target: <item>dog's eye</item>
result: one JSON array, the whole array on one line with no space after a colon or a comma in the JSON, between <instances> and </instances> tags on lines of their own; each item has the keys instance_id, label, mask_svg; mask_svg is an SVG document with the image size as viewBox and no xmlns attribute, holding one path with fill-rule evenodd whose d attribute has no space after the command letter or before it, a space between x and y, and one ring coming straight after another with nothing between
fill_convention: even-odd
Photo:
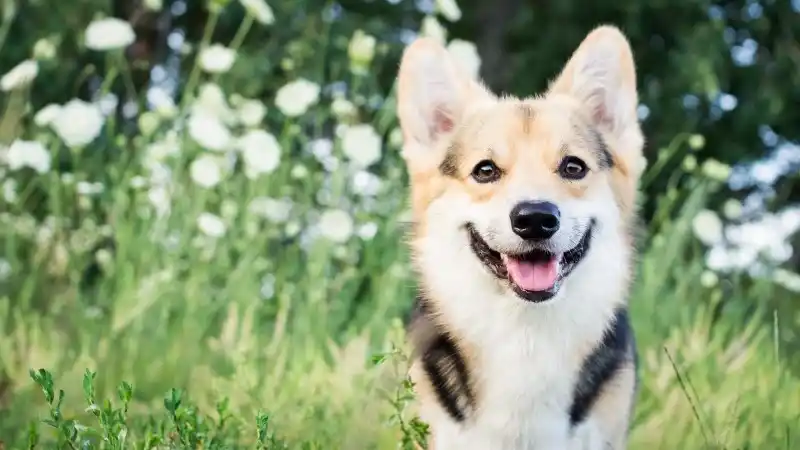
<instances>
[{"instance_id":1,"label":"dog's eye","mask_svg":"<svg viewBox=\"0 0 800 450\"><path fill-rule=\"evenodd\" d=\"M575 180L582 179L587 173L588 169L585 163L579 158L572 156L568 156L562 160L558 170L561 177L571 180Z\"/></svg>"},{"instance_id":2,"label":"dog's eye","mask_svg":"<svg viewBox=\"0 0 800 450\"><path fill-rule=\"evenodd\" d=\"M474 167L472 173L472 177L479 183L490 183L496 181L500 178L501 172L499 168L490 160L483 160Z\"/></svg>"}]
</instances>

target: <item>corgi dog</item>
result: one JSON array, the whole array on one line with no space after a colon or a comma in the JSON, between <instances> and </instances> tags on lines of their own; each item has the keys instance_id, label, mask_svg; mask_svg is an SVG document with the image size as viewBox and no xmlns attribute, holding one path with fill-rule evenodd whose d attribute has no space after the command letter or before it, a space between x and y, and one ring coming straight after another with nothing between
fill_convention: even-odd
<instances>
[{"instance_id":1,"label":"corgi dog","mask_svg":"<svg viewBox=\"0 0 800 450\"><path fill-rule=\"evenodd\" d=\"M590 32L543 95L527 98L494 95L479 81L470 77L438 42L421 37L404 49L398 73L397 110L404 141L402 151L410 181L412 224L409 244L420 290L408 327L408 335L414 351L410 368L421 419L430 426L429 448L436 450L615 450L625 448L637 387L635 343L627 312L627 299L634 270L638 180L644 167L644 139L637 115L636 73L631 47L620 29L605 24Z\"/></svg>"}]
</instances>

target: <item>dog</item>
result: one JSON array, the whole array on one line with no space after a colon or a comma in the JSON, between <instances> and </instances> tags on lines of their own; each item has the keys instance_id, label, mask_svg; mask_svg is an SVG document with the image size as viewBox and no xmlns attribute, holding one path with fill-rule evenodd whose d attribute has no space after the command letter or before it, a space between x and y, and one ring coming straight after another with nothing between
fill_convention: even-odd
<instances>
[{"instance_id":1,"label":"dog","mask_svg":"<svg viewBox=\"0 0 800 450\"><path fill-rule=\"evenodd\" d=\"M468 76L442 46L429 38L418 38L404 49L397 77L397 113L404 140L402 154L409 177L412 224L408 244L420 291L407 330L413 351L409 374L414 384L421 419L430 426L429 448L436 450L615 450L625 448L638 385L636 347L628 315L627 299L633 277L638 210L638 183L643 167L644 138L637 116L638 97L633 52L625 35L615 26L603 25L591 30L543 95L530 98L494 95L480 81Z\"/></svg>"}]
</instances>

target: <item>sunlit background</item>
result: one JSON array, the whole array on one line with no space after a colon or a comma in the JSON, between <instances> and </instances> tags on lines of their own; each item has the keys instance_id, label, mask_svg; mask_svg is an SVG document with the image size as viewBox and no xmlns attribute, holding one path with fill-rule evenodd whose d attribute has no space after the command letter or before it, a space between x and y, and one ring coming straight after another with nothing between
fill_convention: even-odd
<instances>
[{"instance_id":1,"label":"sunlit background","mask_svg":"<svg viewBox=\"0 0 800 450\"><path fill-rule=\"evenodd\" d=\"M403 143L395 114L394 83L402 48L422 34L442 42L466 72L483 79L493 90L524 96L542 92L586 34L599 23L617 24L629 37L637 63L640 119L647 137L641 254L631 305L639 346L641 386L631 436L631 449L800 449L800 274L800 2L796 0L628 0L538 2L518 0L0 0L0 448L226 448L415 449L426 446L425 425L416 419L410 386L404 382L407 357L402 324L415 292L403 235L407 229L407 179L399 151Z\"/></svg>"}]
</instances>

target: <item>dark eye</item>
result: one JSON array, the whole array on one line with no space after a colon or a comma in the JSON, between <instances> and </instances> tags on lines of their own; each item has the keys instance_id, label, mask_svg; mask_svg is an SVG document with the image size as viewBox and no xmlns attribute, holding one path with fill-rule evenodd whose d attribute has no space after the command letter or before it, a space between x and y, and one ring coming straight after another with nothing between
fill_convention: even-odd
<instances>
[{"instance_id":1,"label":"dark eye","mask_svg":"<svg viewBox=\"0 0 800 450\"><path fill-rule=\"evenodd\" d=\"M490 160L483 160L476 165L473 170L471 176L479 183L490 183L498 180L501 175L501 170Z\"/></svg>"},{"instance_id":2,"label":"dark eye","mask_svg":"<svg viewBox=\"0 0 800 450\"><path fill-rule=\"evenodd\" d=\"M568 156L562 160L558 170L561 177L571 180L578 180L585 177L588 169L585 163L579 158L572 156Z\"/></svg>"}]
</instances>

